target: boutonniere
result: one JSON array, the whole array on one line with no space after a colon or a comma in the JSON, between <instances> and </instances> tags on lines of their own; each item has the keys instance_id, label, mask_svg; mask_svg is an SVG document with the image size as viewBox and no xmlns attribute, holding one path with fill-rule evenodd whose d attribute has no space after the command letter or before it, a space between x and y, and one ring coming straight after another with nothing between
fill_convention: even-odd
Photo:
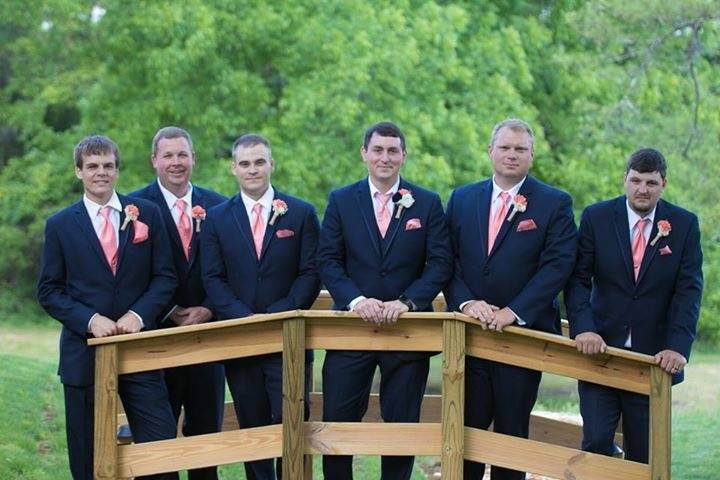
<instances>
[{"instance_id":1,"label":"boutonniere","mask_svg":"<svg viewBox=\"0 0 720 480\"><path fill-rule=\"evenodd\" d=\"M288 209L287 204L283 200L279 199L274 199L272 202L272 216L268 224L273 226L277 218L287 213Z\"/></svg>"},{"instance_id":2,"label":"boutonniere","mask_svg":"<svg viewBox=\"0 0 720 480\"><path fill-rule=\"evenodd\" d=\"M657 222L658 231L656 235L649 245L654 246L661 237L667 237L671 231L672 228L670 222L667 220L661 220Z\"/></svg>"},{"instance_id":3,"label":"boutonniere","mask_svg":"<svg viewBox=\"0 0 720 480\"><path fill-rule=\"evenodd\" d=\"M507 221L511 222L514 216L517 212L522 213L526 211L527 207L527 198L520 194L516 194L512 201L512 211L508 217Z\"/></svg>"},{"instance_id":4,"label":"boutonniere","mask_svg":"<svg viewBox=\"0 0 720 480\"><path fill-rule=\"evenodd\" d=\"M126 216L120 230L124 231L127 227L130 222L137 221L140 212L138 208L133 204L129 204L125 207L124 212Z\"/></svg>"},{"instance_id":5,"label":"boutonniere","mask_svg":"<svg viewBox=\"0 0 720 480\"><path fill-rule=\"evenodd\" d=\"M191 213L192 217L195 221L195 232L198 233L201 231L201 222L205 220L206 216L206 211L201 205L197 205L192 208Z\"/></svg>"},{"instance_id":6,"label":"boutonniere","mask_svg":"<svg viewBox=\"0 0 720 480\"><path fill-rule=\"evenodd\" d=\"M413 205L415 201L410 190L404 189L399 189L397 193L393 196L392 201L397 207L397 212L395 216L396 220L400 218L403 208L409 208Z\"/></svg>"}]
</instances>

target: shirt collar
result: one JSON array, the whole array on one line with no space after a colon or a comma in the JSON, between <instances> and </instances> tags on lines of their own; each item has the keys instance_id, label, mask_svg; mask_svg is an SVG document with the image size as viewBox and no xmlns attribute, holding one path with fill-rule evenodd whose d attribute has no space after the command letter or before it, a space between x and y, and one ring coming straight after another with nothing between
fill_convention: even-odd
<instances>
[{"instance_id":1,"label":"shirt collar","mask_svg":"<svg viewBox=\"0 0 720 480\"><path fill-rule=\"evenodd\" d=\"M98 215L99 211L106 205L110 207L118 212L122 212L122 206L119 199L117 194L114 190L109 200L105 205L101 205L95 202L88 197L87 194L83 194L83 202L86 209L91 217L92 218Z\"/></svg>"},{"instance_id":2,"label":"shirt collar","mask_svg":"<svg viewBox=\"0 0 720 480\"><path fill-rule=\"evenodd\" d=\"M251 212L253 207L256 203L260 203L263 207L263 212L267 213L271 211L272 202L274 198L274 190L271 184L264 194L257 200L253 199L247 195L241 190L240 195L242 201L245 207L247 212Z\"/></svg>"},{"instance_id":3,"label":"shirt collar","mask_svg":"<svg viewBox=\"0 0 720 480\"><path fill-rule=\"evenodd\" d=\"M503 191L506 191L510 196L510 198L514 198L518 193L523 184L527 177L526 175L523 179L508 190L504 190L498 185L495 180L494 174L492 180L493 189L492 191L491 202L495 200Z\"/></svg>"},{"instance_id":4,"label":"shirt collar","mask_svg":"<svg viewBox=\"0 0 720 480\"><path fill-rule=\"evenodd\" d=\"M393 185L386 193L389 193L393 195L399 190L400 179L400 175L398 177ZM379 191L372 182L369 176L368 177L368 182L370 190L371 197L373 198L375 197L375 193Z\"/></svg>"},{"instance_id":5,"label":"shirt collar","mask_svg":"<svg viewBox=\"0 0 720 480\"><path fill-rule=\"evenodd\" d=\"M638 220L642 218L650 220L650 225L652 225L654 221L654 217L657 209L657 204L650 213L643 217L637 214L630 206L629 202L626 197L626 207L628 218L630 231L634 228Z\"/></svg>"},{"instance_id":6,"label":"shirt collar","mask_svg":"<svg viewBox=\"0 0 720 480\"><path fill-rule=\"evenodd\" d=\"M157 183L162 194L168 206L171 211L175 204L177 199L181 199L185 202L187 206L192 206L192 192L193 188L191 183L188 183L188 187L187 191L185 195L181 197L177 197L174 193L164 187L161 183L159 179L157 179Z\"/></svg>"}]
</instances>

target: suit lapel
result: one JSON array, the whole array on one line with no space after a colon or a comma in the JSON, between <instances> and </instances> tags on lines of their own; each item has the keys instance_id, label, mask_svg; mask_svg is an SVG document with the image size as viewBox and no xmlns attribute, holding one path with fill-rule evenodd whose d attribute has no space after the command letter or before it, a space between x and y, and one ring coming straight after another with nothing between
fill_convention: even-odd
<instances>
[{"instance_id":1,"label":"suit lapel","mask_svg":"<svg viewBox=\"0 0 720 480\"><path fill-rule=\"evenodd\" d=\"M176 248L182 251L182 244L177 227L176 223L172 216L171 212L156 180L150 186L149 191L152 201L158 205L163 216L163 219L168 228L167 228L170 237L176 246Z\"/></svg>"},{"instance_id":2,"label":"suit lapel","mask_svg":"<svg viewBox=\"0 0 720 480\"><path fill-rule=\"evenodd\" d=\"M111 273L110 266L107 261L98 237L94 229L92 222L82 201L79 201L74 207L74 217L78 224L80 229L86 237L89 243L101 262L106 268L108 273Z\"/></svg>"},{"instance_id":3,"label":"suit lapel","mask_svg":"<svg viewBox=\"0 0 720 480\"><path fill-rule=\"evenodd\" d=\"M631 283L635 284L633 268L631 246L629 228L629 222L627 214L626 200L623 195L616 200L614 216L614 222L618 246L626 268L626 277L630 279Z\"/></svg>"},{"instance_id":4,"label":"suit lapel","mask_svg":"<svg viewBox=\"0 0 720 480\"><path fill-rule=\"evenodd\" d=\"M516 212L511 221L506 221L513 209L512 204L513 199L511 197L510 202L510 206L502 223L500 229L493 245L492 252L489 253L491 257L498 249L511 229L514 229L518 219L523 214L520 212ZM527 197L528 208L530 208L532 197L534 190L534 180L528 175L517 193ZM487 218L485 222L489 223L489 218ZM489 201L488 203L488 209L490 208ZM493 192L491 188L489 192Z\"/></svg>"},{"instance_id":5,"label":"suit lapel","mask_svg":"<svg viewBox=\"0 0 720 480\"><path fill-rule=\"evenodd\" d=\"M391 215L391 221L388 227L384 241L382 243L382 255L385 256L389 250L397 235L406 215L407 209L403 208L399 218L396 218L397 209L398 207L393 205L391 200L388 204L388 209L391 209L390 213ZM406 189L412 192L412 188L401 177L398 189Z\"/></svg>"},{"instance_id":6,"label":"suit lapel","mask_svg":"<svg viewBox=\"0 0 720 480\"><path fill-rule=\"evenodd\" d=\"M129 223L125 230L119 230L118 260L117 271L119 273L125 255L124 254L130 234L134 234L135 227L134 222L129 222ZM122 209L120 213L120 226L122 226L125 220L125 206L131 203L127 197L118 195Z\"/></svg>"},{"instance_id":7,"label":"suit lapel","mask_svg":"<svg viewBox=\"0 0 720 480\"><path fill-rule=\"evenodd\" d=\"M379 243L379 233L376 222L372 200L370 196L370 191L368 181L367 179L358 182L356 190L356 197L358 204L358 206L363 218L365 226L371 242L378 256L382 255Z\"/></svg>"},{"instance_id":8,"label":"suit lapel","mask_svg":"<svg viewBox=\"0 0 720 480\"><path fill-rule=\"evenodd\" d=\"M285 214L277 217L273 225L270 224L270 220L272 220L273 212L273 207L271 206L270 216L268 218L268 222L266 225L261 253L260 262L263 259L268 249L270 244L275 236L275 232L277 228L277 224L281 222L283 217L289 213L289 209ZM287 205L287 198L282 194L276 190L274 190L274 194L273 201L277 199L283 200Z\"/></svg>"},{"instance_id":9,"label":"suit lapel","mask_svg":"<svg viewBox=\"0 0 720 480\"><path fill-rule=\"evenodd\" d=\"M232 212L235 221L253 257L257 260L256 252L249 221L246 210L239 193L233 198Z\"/></svg>"},{"instance_id":10,"label":"suit lapel","mask_svg":"<svg viewBox=\"0 0 720 480\"><path fill-rule=\"evenodd\" d=\"M476 197L477 207L479 232L481 249L483 256L488 257L488 250L487 246L489 226L489 217L492 188L491 180L488 180L479 184Z\"/></svg>"},{"instance_id":11,"label":"suit lapel","mask_svg":"<svg viewBox=\"0 0 720 480\"><path fill-rule=\"evenodd\" d=\"M188 268L191 268L197 256L199 236L199 232L196 231L196 222L192 217L190 219L192 236L191 237L191 242L189 251ZM191 208L197 205L203 207L203 209L207 210L204 197L201 192L197 187L193 187L191 202ZM176 235L180 241L178 233L175 227Z\"/></svg>"},{"instance_id":12,"label":"suit lapel","mask_svg":"<svg viewBox=\"0 0 720 480\"><path fill-rule=\"evenodd\" d=\"M667 219L667 215L665 207L662 201L659 201L657 205L654 217L654 223L652 226L649 238L647 240L646 248L643 257L640 270L638 277L637 284L640 284L650 264L655 257L661 243L663 243L661 238L654 246L650 244L657 234L658 230L657 224L659 220Z\"/></svg>"}]
</instances>

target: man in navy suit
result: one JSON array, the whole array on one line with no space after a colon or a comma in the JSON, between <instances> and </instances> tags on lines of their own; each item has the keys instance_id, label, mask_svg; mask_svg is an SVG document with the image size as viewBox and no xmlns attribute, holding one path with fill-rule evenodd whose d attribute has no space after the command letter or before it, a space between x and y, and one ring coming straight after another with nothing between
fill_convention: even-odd
<instances>
[{"instance_id":1,"label":"man in navy suit","mask_svg":"<svg viewBox=\"0 0 720 480\"><path fill-rule=\"evenodd\" d=\"M199 243L204 211L227 199L221 195L190 183L191 175L196 159L191 137L188 132L180 128L171 126L160 129L153 138L151 161L158 178L131 196L151 201L160 208L169 237L173 262L179 284L171 301L167 306L167 312L162 326L166 327L198 324L209 321L212 317L202 283L199 254ZM190 436L218 432L222 429L225 381L222 365L215 363L179 367L165 370L165 380L173 413L177 421L184 406L183 436ZM189 471L189 480L218 479L216 466Z\"/></svg>"},{"instance_id":2,"label":"man in navy suit","mask_svg":"<svg viewBox=\"0 0 720 480\"><path fill-rule=\"evenodd\" d=\"M571 273L575 257L576 235L571 198L566 193L547 185L528 175L533 159L533 134L529 125L518 119L509 119L495 125L488 150L494 173L491 179L457 188L448 202L448 219L455 256L455 274L446 291L449 309L456 310L479 320L484 327L500 333L509 324L560 334L560 317L556 298ZM468 357L466 361L466 394L465 425L486 430L493 421L495 432L527 438L530 414L535 402L541 376L540 372L492 361ZM526 473L492 466L491 479L524 479ZM477 480L483 478L484 464L466 461L464 467L464 478Z\"/></svg>"},{"instance_id":3,"label":"man in navy suit","mask_svg":"<svg viewBox=\"0 0 720 480\"><path fill-rule=\"evenodd\" d=\"M60 341L59 375L64 386L68 451L72 476L76 479L93 479L94 375L95 349L87 345L87 338L138 332L143 329L153 329L172 296L176 283L169 252L167 235L158 209L152 203L119 195L113 190L119 171L120 156L117 147L108 137L95 135L84 139L76 146L74 153L76 176L83 182L84 194L82 200L50 217L47 222L38 293L39 302L48 313L63 324ZM152 371L119 376L119 393L137 443L175 438L176 432L161 371ZM176 474L164 474L146 478L177 478Z\"/></svg>"},{"instance_id":4,"label":"man in navy suit","mask_svg":"<svg viewBox=\"0 0 720 480\"><path fill-rule=\"evenodd\" d=\"M684 368L689 358L699 314L703 286L702 257L698 219L694 214L660 199L666 185L666 161L659 151L645 147L633 153L627 164L624 180L625 195L586 207L581 220L577 261L574 272L566 288L565 296L571 335L576 341L578 350L586 354L597 354L605 351L607 345L655 356L656 362L673 377L673 384L682 381ZM582 450L608 455L614 451L614 433L622 414L625 459L648 463L649 409L647 396L581 381L579 385L580 409L583 419Z\"/></svg>"},{"instance_id":5,"label":"man in navy suit","mask_svg":"<svg viewBox=\"0 0 720 480\"><path fill-rule=\"evenodd\" d=\"M445 218L439 196L399 178L399 172L406 159L405 137L397 126L388 122L374 124L366 131L360 153L369 173L368 177L330 193L323 222L318 255L322 280L333 297L335 309L355 311L366 323L394 323L402 313L409 311L432 311L432 302L452 275L452 257ZM376 367L381 371L380 399L382 416L385 422L418 422L428 374L430 353L404 352L328 351L323 368L323 420L333 422L360 421L367 409L372 380ZM410 479L414 456L385 456L381 459L383 480ZM323 468L325 479L342 480L352 479L352 456L323 456Z\"/></svg>"},{"instance_id":6,"label":"man in navy suit","mask_svg":"<svg viewBox=\"0 0 720 480\"><path fill-rule=\"evenodd\" d=\"M202 234L202 274L208 300L217 318L223 320L258 314L310 308L319 292L320 284L316 263L319 224L314 207L306 202L275 190L269 181L275 165L268 140L259 135L247 134L234 142L232 170L240 187L238 194L208 211ZM225 363L225 370L240 427L247 428L282 422L282 355L277 353L233 360ZM245 469L248 480L275 479L273 460L246 462ZM309 414L307 397L312 369L312 351L306 355L306 419ZM282 468L278 459L277 472L279 478Z\"/></svg>"}]
</instances>

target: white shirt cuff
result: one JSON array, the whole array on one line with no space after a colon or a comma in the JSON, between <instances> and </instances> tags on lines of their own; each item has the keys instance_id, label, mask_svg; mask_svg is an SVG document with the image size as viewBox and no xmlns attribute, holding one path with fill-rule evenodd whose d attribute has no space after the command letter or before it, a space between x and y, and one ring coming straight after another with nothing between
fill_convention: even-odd
<instances>
[{"instance_id":1,"label":"white shirt cuff","mask_svg":"<svg viewBox=\"0 0 720 480\"><path fill-rule=\"evenodd\" d=\"M355 306L361 301L366 299L368 297L363 296L359 296L352 300L348 305L349 312L350 311L354 311Z\"/></svg>"},{"instance_id":2,"label":"white shirt cuff","mask_svg":"<svg viewBox=\"0 0 720 480\"><path fill-rule=\"evenodd\" d=\"M142 317L135 312L131 310L129 310L129 313L131 313L136 316L140 323L141 329L145 327Z\"/></svg>"}]
</instances>

